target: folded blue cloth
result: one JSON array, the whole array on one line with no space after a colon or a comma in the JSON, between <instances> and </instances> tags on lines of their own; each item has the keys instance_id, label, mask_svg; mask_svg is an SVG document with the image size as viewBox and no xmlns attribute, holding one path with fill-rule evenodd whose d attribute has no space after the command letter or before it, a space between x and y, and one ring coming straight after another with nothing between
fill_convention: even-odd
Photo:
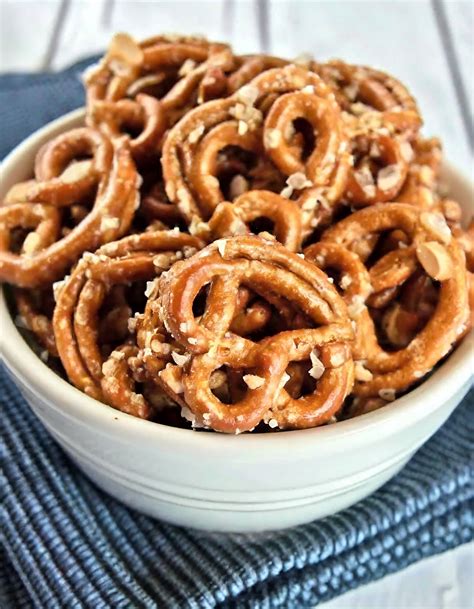
<instances>
[{"instance_id":1,"label":"folded blue cloth","mask_svg":"<svg viewBox=\"0 0 474 609\"><path fill-rule=\"evenodd\" d=\"M440 431L420 449L404 470L372 496L338 515L288 530L254 535L209 534L164 524L131 511L97 489L74 466L39 423L5 373L0 370L0 396L2 408L2 484L0 580L0 607L5 608L39 607L44 608L183 608L299 609L310 607L417 561L474 539L474 496L473 473L474 431L474 390L464 400ZM87 61L56 75L9 75L0 77L1 156L37 127L84 103L80 75Z\"/></svg>"}]
</instances>

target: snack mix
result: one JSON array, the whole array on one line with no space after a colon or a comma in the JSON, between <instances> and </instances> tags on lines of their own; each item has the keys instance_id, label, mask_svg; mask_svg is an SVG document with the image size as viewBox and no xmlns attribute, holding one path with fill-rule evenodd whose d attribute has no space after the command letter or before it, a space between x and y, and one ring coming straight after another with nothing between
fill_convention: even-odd
<instances>
[{"instance_id":1,"label":"snack mix","mask_svg":"<svg viewBox=\"0 0 474 609\"><path fill-rule=\"evenodd\" d=\"M16 184L7 192L0 210L0 279L10 285L17 324L32 333L38 355L82 392L128 414L161 423L233 433L311 428L364 414L398 398L423 380L471 328L474 299L474 226L462 228L460 204L447 197L440 178L441 148L439 140L421 137L422 118L413 97L401 82L378 70L337 60L321 63L306 57L290 61L266 55L234 55L230 46L194 37L160 36L138 43L125 33L115 35L105 56L85 74L86 124L51 139L37 152L31 179Z\"/></svg>"}]
</instances>

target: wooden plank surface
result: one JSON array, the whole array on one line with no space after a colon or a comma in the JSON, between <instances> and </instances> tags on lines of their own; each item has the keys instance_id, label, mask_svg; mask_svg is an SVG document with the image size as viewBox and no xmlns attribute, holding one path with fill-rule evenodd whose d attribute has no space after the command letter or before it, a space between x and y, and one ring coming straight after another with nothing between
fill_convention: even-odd
<instances>
[{"instance_id":1,"label":"wooden plank surface","mask_svg":"<svg viewBox=\"0 0 474 609\"><path fill-rule=\"evenodd\" d=\"M39 71L46 67L47 57L60 9L61 0L45 0L41 2L30 0L20 2L16 0L0 0L0 71Z\"/></svg>"},{"instance_id":2,"label":"wooden plank surface","mask_svg":"<svg viewBox=\"0 0 474 609\"><path fill-rule=\"evenodd\" d=\"M444 140L447 157L467 172L472 163L473 77L473 5L472 1L422 0L401 1L337 0L156 0L152 1L108 0L0 0L0 71L60 69L86 55L102 51L114 31L129 31L138 38L161 32L203 33L209 37L230 42L237 52L270 52L292 57L307 51L322 59L338 56L350 61L380 66L406 82L418 100L425 119L425 133L438 135ZM474 595L472 574L474 570L473 547L465 546L421 562L405 570L342 596L324 605L326 609L471 609Z\"/></svg>"},{"instance_id":3,"label":"wooden plank surface","mask_svg":"<svg viewBox=\"0 0 474 609\"><path fill-rule=\"evenodd\" d=\"M417 99L425 121L425 134L440 136L444 142L447 158L467 172L470 164L470 150L448 63L441 41L432 3L424 0L409 2L394 1L388 2L359 1L311 2L303 0L270 0L270 37L269 50L273 53L291 57L302 51L308 52L321 60L338 57L346 61L378 67L392 74L406 84Z\"/></svg>"}]
</instances>

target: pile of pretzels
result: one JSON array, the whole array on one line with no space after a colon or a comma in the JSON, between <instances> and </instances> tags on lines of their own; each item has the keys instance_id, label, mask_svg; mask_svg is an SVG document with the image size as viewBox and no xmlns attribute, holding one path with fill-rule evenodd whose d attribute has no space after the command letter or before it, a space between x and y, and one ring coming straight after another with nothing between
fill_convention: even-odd
<instances>
[{"instance_id":1,"label":"pile of pretzels","mask_svg":"<svg viewBox=\"0 0 474 609\"><path fill-rule=\"evenodd\" d=\"M55 136L37 152L31 179L12 186L0 207L0 279L11 285L17 324L33 333L40 357L87 395L131 415L166 424L232 434L310 428L357 416L384 406L417 385L459 343L471 327L474 298L474 226L462 228L460 204L448 197L440 180L441 142L420 136L422 119L414 99L402 83L381 71L336 60L322 63L305 56L292 61L264 55L235 55L229 46L195 37L159 36L139 43L125 33L115 35L105 56L84 75L86 98L85 126Z\"/></svg>"}]
</instances>

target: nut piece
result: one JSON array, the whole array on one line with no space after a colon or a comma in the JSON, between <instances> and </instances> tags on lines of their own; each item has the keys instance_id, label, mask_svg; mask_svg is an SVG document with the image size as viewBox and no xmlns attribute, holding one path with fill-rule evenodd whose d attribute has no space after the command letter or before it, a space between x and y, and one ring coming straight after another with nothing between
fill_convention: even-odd
<instances>
[{"instance_id":1,"label":"nut piece","mask_svg":"<svg viewBox=\"0 0 474 609\"><path fill-rule=\"evenodd\" d=\"M251 389L256 389L260 387L265 383L265 379L259 376L250 374L248 374L243 376L243 379L247 386Z\"/></svg>"},{"instance_id":2,"label":"nut piece","mask_svg":"<svg viewBox=\"0 0 474 609\"><path fill-rule=\"evenodd\" d=\"M420 263L423 267L427 274L437 281L442 281L448 279L452 276L452 260L444 246L434 240L423 244L418 247L416 251L417 256Z\"/></svg>"},{"instance_id":3,"label":"nut piece","mask_svg":"<svg viewBox=\"0 0 474 609\"><path fill-rule=\"evenodd\" d=\"M142 50L134 39L129 35L125 33L117 33L112 38L107 53L107 59L114 61L115 60L126 65L133 67L137 67L141 65L144 58Z\"/></svg>"},{"instance_id":4,"label":"nut piece","mask_svg":"<svg viewBox=\"0 0 474 609\"><path fill-rule=\"evenodd\" d=\"M420 221L424 228L430 232L437 239L446 244L450 242L452 236L451 231L444 218L440 213L423 212L420 216Z\"/></svg>"},{"instance_id":5,"label":"nut piece","mask_svg":"<svg viewBox=\"0 0 474 609\"><path fill-rule=\"evenodd\" d=\"M91 175L92 167L92 161L89 159L78 161L79 162L74 162L67 166L60 176L60 180L64 183L73 183L77 181L85 178Z\"/></svg>"}]
</instances>

